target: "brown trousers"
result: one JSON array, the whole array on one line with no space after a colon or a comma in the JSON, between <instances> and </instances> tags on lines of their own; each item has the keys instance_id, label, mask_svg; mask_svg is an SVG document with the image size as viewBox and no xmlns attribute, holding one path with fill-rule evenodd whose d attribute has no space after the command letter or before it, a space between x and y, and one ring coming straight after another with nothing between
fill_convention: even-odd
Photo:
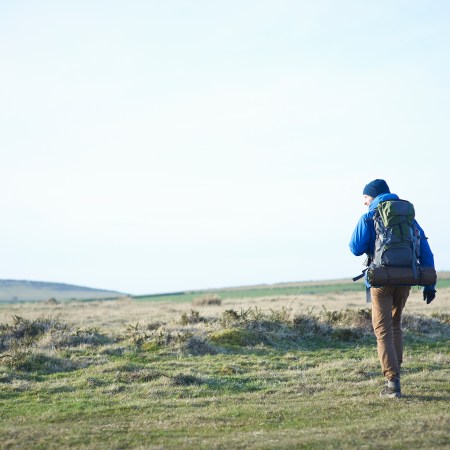
<instances>
[{"instance_id":1,"label":"brown trousers","mask_svg":"<svg viewBox=\"0 0 450 450\"><path fill-rule=\"evenodd\" d=\"M400 376L400 367L403 360L403 340L401 324L402 312L408 298L410 290L410 286L386 286L378 288L371 288L372 306L372 322L377 342L377 347L378 355L383 373L387 380L391 380Z\"/></svg>"}]
</instances>

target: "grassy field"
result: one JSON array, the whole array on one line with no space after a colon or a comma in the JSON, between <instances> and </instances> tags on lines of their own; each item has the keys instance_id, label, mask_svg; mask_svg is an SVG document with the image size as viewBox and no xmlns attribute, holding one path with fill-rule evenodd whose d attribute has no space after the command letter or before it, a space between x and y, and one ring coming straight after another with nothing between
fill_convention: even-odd
<instances>
[{"instance_id":1,"label":"grassy field","mask_svg":"<svg viewBox=\"0 0 450 450\"><path fill-rule=\"evenodd\" d=\"M415 289L408 301L404 323L406 347L402 381L405 398L389 400L379 398L382 382L370 322L370 310L366 309L363 290L328 289L298 293L262 292L260 296L197 293L188 300L174 301L170 298L148 301L125 298L114 301L15 304L0 306L0 448L162 449L235 448L265 449L294 448L449 448L450 360L450 289L440 285L436 301L426 306Z\"/></svg>"}]
</instances>

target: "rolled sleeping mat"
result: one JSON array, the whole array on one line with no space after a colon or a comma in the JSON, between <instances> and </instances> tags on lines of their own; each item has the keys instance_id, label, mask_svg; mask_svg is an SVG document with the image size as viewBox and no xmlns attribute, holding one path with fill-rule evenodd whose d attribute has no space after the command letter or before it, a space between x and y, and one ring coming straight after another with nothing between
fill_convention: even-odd
<instances>
[{"instance_id":1,"label":"rolled sleeping mat","mask_svg":"<svg viewBox=\"0 0 450 450\"><path fill-rule=\"evenodd\" d=\"M417 285L422 286L435 285L437 279L436 270L432 267L424 267L418 269L415 278L413 269L410 267L387 267L381 266L379 267L369 267L367 271L367 278L370 284L375 287L398 285L403 285L412 286Z\"/></svg>"}]
</instances>

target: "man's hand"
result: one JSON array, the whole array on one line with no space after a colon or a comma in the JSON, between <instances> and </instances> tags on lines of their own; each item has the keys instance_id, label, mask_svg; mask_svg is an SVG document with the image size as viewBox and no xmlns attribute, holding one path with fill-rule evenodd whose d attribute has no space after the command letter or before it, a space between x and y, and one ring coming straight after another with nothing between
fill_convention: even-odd
<instances>
[{"instance_id":1,"label":"man's hand","mask_svg":"<svg viewBox=\"0 0 450 450\"><path fill-rule=\"evenodd\" d=\"M435 299L436 291L434 287L435 286L425 286L423 290L423 300L426 301L427 304L429 304Z\"/></svg>"}]
</instances>

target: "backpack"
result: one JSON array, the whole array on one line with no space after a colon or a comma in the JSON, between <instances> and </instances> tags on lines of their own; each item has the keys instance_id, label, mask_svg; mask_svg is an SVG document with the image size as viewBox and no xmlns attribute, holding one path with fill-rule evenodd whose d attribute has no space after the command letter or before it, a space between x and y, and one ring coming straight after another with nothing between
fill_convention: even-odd
<instances>
[{"instance_id":1,"label":"backpack","mask_svg":"<svg viewBox=\"0 0 450 450\"><path fill-rule=\"evenodd\" d=\"M372 267L404 267L411 268L415 276L419 268L420 246L420 233L415 224L415 212L413 204L405 200L388 200L379 203L373 218L375 230L375 246L371 264Z\"/></svg>"},{"instance_id":2,"label":"backpack","mask_svg":"<svg viewBox=\"0 0 450 450\"><path fill-rule=\"evenodd\" d=\"M434 268L421 268L420 263L420 232L415 221L415 212L413 204L405 200L398 199L380 202L373 216L375 232L375 242L374 253L368 257L367 266L367 279L372 286L405 285L409 286L418 285L434 285L436 281L436 273Z\"/></svg>"}]
</instances>

